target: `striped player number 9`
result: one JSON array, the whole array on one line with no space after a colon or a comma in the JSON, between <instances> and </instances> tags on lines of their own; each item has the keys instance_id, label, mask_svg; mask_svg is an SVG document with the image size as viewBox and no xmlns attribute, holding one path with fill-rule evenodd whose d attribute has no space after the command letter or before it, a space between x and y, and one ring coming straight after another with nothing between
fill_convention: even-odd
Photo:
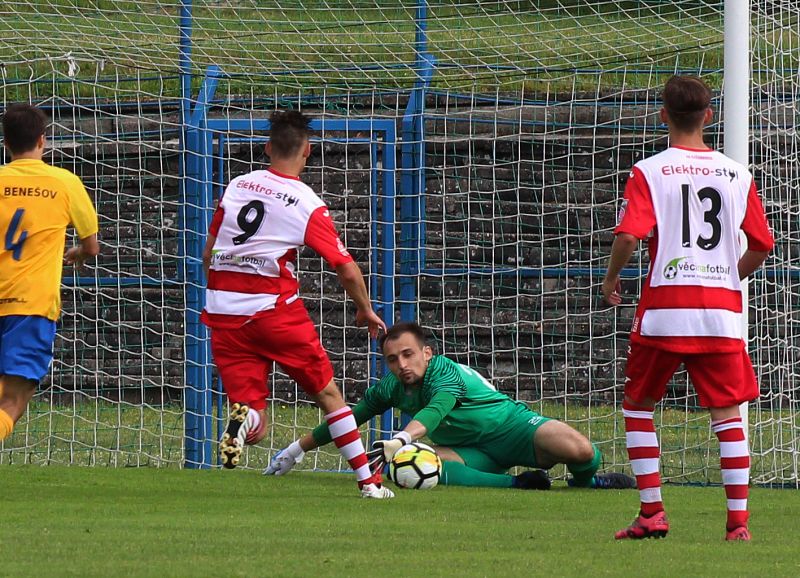
<instances>
[{"instance_id":1,"label":"striped player number 9","mask_svg":"<svg viewBox=\"0 0 800 578\"><path fill-rule=\"evenodd\" d=\"M706 200L710 200L710 207L704 211L703 219L711 228L711 237L705 237L698 235L696 242L698 247L704 250L712 250L720 243L722 231L722 224L719 218L719 214L722 208L722 199L719 191L711 187L704 187L696 193L702 205ZM690 215L689 217L691 188L687 183L681 186L682 196L682 247L691 247Z\"/></svg>"},{"instance_id":2,"label":"striped player number 9","mask_svg":"<svg viewBox=\"0 0 800 578\"><path fill-rule=\"evenodd\" d=\"M14 239L17 234L17 230L24 214L24 208L20 208L15 211L5 235L5 242L4 246L6 251L11 251L13 259L17 261L21 260L21 257L23 245L28 236L28 232L24 230L20 233L16 241Z\"/></svg>"},{"instance_id":3,"label":"striped player number 9","mask_svg":"<svg viewBox=\"0 0 800 578\"><path fill-rule=\"evenodd\" d=\"M237 224L243 232L232 239L234 245L241 245L257 233L266 215L266 210L263 202L254 200L243 206L237 216Z\"/></svg>"}]
</instances>

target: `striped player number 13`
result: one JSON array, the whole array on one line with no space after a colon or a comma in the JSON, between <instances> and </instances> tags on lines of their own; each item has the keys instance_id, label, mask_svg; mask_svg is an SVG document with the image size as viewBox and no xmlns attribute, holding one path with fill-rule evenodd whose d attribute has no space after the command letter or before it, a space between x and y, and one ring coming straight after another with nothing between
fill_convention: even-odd
<instances>
[{"instance_id":1,"label":"striped player number 13","mask_svg":"<svg viewBox=\"0 0 800 578\"><path fill-rule=\"evenodd\" d=\"M21 257L23 245L28 236L28 232L24 230L19 234L16 241L14 240L21 221L24 214L24 209L19 207L15 212L10 222L5 235L5 242L4 246L5 250L12 252L13 259L17 261L21 260Z\"/></svg>"},{"instance_id":2,"label":"striped player number 13","mask_svg":"<svg viewBox=\"0 0 800 578\"><path fill-rule=\"evenodd\" d=\"M719 218L719 214L722 208L722 199L719 191L711 187L703 187L696 194L702 205L706 200L710 200L710 208L706 209L703 216L704 222L711 226L711 237L705 237L698 235L696 242L698 247L705 250L712 250L720 243L722 231L722 224ZM682 197L682 247L691 247L690 216L690 200L691 190L690 185L684 183L681 187Z\"/></svg>"}]
</instances>

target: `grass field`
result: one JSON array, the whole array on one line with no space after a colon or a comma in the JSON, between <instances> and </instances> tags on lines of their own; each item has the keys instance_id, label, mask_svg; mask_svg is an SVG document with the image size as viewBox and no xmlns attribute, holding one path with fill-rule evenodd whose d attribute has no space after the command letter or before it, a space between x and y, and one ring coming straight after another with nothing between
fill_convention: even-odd
<instances>
[{"instance_id":1,"label":"grass field","mask_svg":"<svg viewBox=\"0 0 800 578\"><path fill-rule=\"evenodd\" d=\"M184 413L181 405L174 403L161 407L132 405L100 401L61 405L49 404L45 394L33 401L12 435L0 445L0 466L27 464L41 465L56 464L91 465L101 467L136 467L140 466L179 467L183 462ZM667 403L657 413L656 420L662 452L662 474L671 481L706 484L720 482L718 443L711 431L707 412L672 406ZM552 401L529 404L531 409L543 415L566 421L596 443L604 455L604 470L624 471L628 466L623 421L619 408L610 404L565 404ZM793 454L783 451L776 440L793 438L797 419L788 413L771 414L770 419L761 419L754 409L751 413L752 478L759 483L779 483L794 479L796 468ZM290 405L279 403L270 403L270 433L264 441L248 448L242 465L259 471L265 467L272 453L314 428L323 419L318 410L307 403ZM330 445L307 456L302 468L320 470L336 470L344 467L336 448ZM215 421L211 437L215 441L221 436L224 423ZM565 475L563 466L552 471L554 476ZM366 439L367 424L361 429ZM212 451L216 452L216 443L212 443Z\"/></svg>"},{"instance_id":2,"label":"grass field","mask_svg":"<svg viewBox=\"0 0 800 578\"><path fill-rule=\"evenodd\" d=\"M794 527L800 496L796 491L753 489L751 495L753 543L728 544L723 542L724 500L721 488L664 487L664 496L671 519L671 533L666 539L640 542L614 542L611 534L631 521L637 506L637 492L576 490L557 485L549 493L440 487L428 492L402 491L390 502L360 500L350 475L295 473L283 478L266 478L254 472L41 467L0 467L2 522L0 526L0 576L102 576L506 576L799 576Z\"/></svg>"},{"instance_id":3,"label":"grass field","mask_svg":"<svg viewBox=\"0 0 800 578\"><path fill-rule=\"evenodd\" d=\"M603 8L553 9L553 3L512 2L502 3L429 2L427 30L429 51L439 60L433 83L436 88L475 87L493 92L499 82L509 90L542 82L569 90L585 82L587 89L597 88L602 71L618 70L601 79L600 83L650 86L652 73L657 69L720 70L722 59L721 19L718 7L705 7L699 3L671 7L670 3L619 6L611 1ZM387 1L378 3L349 0L337 2L306 0L302 2L269 1L249 2L222 1L194 3L192 31L194 70L201 72L210 64L219 65L226 73L264 79L271 90L280 85L299 87L409 87L414 81L415 4ZM78 0L51 0L36 3L12 2L0 12L0 55L5 63L25 63L8 71L7 79L50 74L53 69L66 73L66 50L79 66L78 78L90 81L119 74L138 81L156 73L174 75L178 70L179 3ZM156 94L178 91L177 80L145 80L142 88ZM573 80L573 70L583 69L582 77ZM27 41L31 36L40 39L34 47ZM641 67L643 77L628 72Z\"/></svg>"}]
</instances>

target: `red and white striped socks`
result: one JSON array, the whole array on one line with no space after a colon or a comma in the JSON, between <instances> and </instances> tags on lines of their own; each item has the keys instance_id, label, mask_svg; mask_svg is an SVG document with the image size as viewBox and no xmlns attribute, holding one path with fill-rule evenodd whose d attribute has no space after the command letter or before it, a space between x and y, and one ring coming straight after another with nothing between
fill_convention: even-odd
<instances>
[{"instance_id":1,"label":"red and white striped socks","mask_svg":"<svg viewBox=\"0 0 800 578\"><path fill-rule=\"evenodd\" d=\"M641 504L640 508L642 516L649 517L663 510L661 491L660 466L660 451L653 420L653 410L648 410L623 402L623 413L625 424L627 450L632 469L637 481Z\"/></svg>"},{"instance_id":2,"label":"red and white striped socks","mask_svg":"<svg viewBox=\"0 0 800 578\"><path fill-rule=\"evenodd\" d=\"M747 525L749 515L747 509L747 503L749 491L750 462L749 450L745 436L741 417L737 417L716 421L712 421L711 426L719 441L720 445L721 467L722 479L727 499L727 527L728 531Z\"/></svg>"},{"instance_id":3,"label":"red and white striped socks","mask_svg":"<svg viewBox=\"0 0 800 578\"><path fill-rule=\"evenodd\" d=\"M642 408L623 402L623 414L625 421L627 451L640 493L641 514L648 517L664 509L661 494L660 463L660 450L653 420L653 411ZM750 456L741 418L734 417L724 420L712 421L711 428L719 439L720 449L722 479L727 499L727 527L728 531L747 526L749 516L747 506L749 490Z\"/></svg>"},{"instance_id":4,"label":"red and white striped socks","mask_svg":"<svg viewBox=\"0 0 800 578\"><path fill-rule=\"evenodd\" d=\"M368 461L355 419L350 408L346 406L325 416L331 436L336 446L354 471L360 487L365 483L378 483L382 482L378 474L374 480L368 465Z\"/></svg>"},{"instance_id":5,"label":"red and white striped socks","mask_svg":"<svg viewBox=\"0 0 800 578\"><path fill-rule=\"evenodd\" d=\"M245 443L248 444L255 444L260 438L266 425L264 420L261 417L261 412L250 407L246 419L248 428Z\"/></svg>"}]
</instances>

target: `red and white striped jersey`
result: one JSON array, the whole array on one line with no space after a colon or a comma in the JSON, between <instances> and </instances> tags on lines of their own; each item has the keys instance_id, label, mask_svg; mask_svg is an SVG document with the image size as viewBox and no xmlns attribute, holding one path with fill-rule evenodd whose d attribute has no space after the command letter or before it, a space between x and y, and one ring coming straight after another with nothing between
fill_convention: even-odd
<instances>
[{"instance_id":1,"label":"red and white striped jersey","mask_svg":"<svg viewBox=\"0 0 800 578\"><path fill-rule=\"evenodd\" d=\"M744 345L742 330L742 298L737 266L741 251L738 231L744 231L751 251L770 251L774 243L751 173L745 167L716 151L674 147L635 164L627 184L616 233L627 233L641 239L648 239L651 265L632 327L631 340L660 349L684 353L740 351Z\"/></svg>"},{"instance_id":2,"label":"red and white striped jersey","mask_svg":"<svg viewBox=\"0 0 800 578\"><path fill-rule=\"evenodd\" d=\"M206 294L206 305L201 317L204 323L213 328L236 328L262 313L297 300L299 286L295 273L298 250L303 244L311 247L333 267L350 262L352 258L341 241L325 204L311 189L297 178L268 169L256 171L234 178L227 187L211 223L210 234L216 237L213 248Z\"/></svg>"}]
</instances>

